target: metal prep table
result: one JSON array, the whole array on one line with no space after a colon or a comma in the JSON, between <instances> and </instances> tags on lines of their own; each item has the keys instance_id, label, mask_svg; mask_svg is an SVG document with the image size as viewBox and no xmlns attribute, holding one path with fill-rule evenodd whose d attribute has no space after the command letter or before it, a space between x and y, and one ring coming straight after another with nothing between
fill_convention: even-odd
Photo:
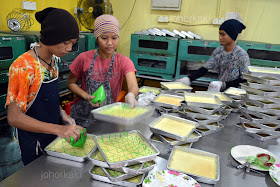
<instances>
[{"instance_id":1,"label":"metal prep table","mask_svg":"<svg viewBox=\"0 0 280 187\"><path fill-rule=\"evenodd\" d=\"M231 156L230 151L233 146L244 144L256 146L269 150L280 158L280 138L268 141L262 142L249 136L235 127L235 124L238 120L238 114L231 114L227 119L221 122L226 126L221 131L201 138L199 141L193 144L193 148L199 149L217 154L220 156L221 177L215 186L218 187L277 187L277 185L271 178L268 172L264 172L265 176L253 172L245 173L244 170L239 170L233 167L229 162L235 162ZM92 163L89 161L81 163L62 159L44 155L39 158L0 183L0 186L7 187L14 187L39 186L43 187L48 186L53 187L64 186L87 187L85 186L106 187L112 187L113 185L93 180L88 172L92 167ZM122 125L110 124L101 121L97 121L88 128L88 133L100 135L99 134L127 131L136 129L142 132L147 139L152 134L147 125L155 118L153 117L138 124L127 126ZM166 169L168 155L160 155L163 157L156 157L157 165L153 170L159 170ZM200 183L202 187L214 186L202 183ZM156 112L154 116L158 115Z\"/></svg>"}]
</instances>

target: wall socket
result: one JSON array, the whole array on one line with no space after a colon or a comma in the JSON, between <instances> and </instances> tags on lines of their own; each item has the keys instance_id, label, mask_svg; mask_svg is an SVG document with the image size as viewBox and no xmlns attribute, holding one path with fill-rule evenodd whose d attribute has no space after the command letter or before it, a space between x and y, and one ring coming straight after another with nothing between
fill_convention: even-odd
<instances>
[{"instance_id":1,"label":"wall socket","mask_svg":"<svg viewBox=\"0 0 280 187\"><path fill-rule=\"evenodd\" d=\"M215 18L212 20L212 24L215 25L221 25L225 20L222 18Z\"/></svg>"},{"instance_id":2,"label":"wall socket","mask_svg":"<svg viewBox=\"0 0 280 187\"><path fill-rule=\"evenodd\" d=\"M22 6L22 9L29 10L37 10L37 7L36 2L24 1L21 2Z\"/></svg>"}]
</instances>

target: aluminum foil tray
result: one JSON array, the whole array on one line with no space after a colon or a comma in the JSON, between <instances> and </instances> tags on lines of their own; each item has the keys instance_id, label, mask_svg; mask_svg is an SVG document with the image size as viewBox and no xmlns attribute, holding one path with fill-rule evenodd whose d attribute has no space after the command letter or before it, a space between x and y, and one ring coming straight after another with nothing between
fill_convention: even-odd
<instances>
[{"instance_id":1,"label":"aluminum foil tray","mask_svg":"<svg viewBox=\"0 0 280 187\"><path fill-rule=\"evenodd\" d=\"M196 131L195 131L184 141L180 141L167 137L164 136L159 134L155 134L156 137L162 142L173 147L174 146L178 146L188 143L190 143L198 141L202 136L201 134Z\"/></svg>"},{"instance_id":2,"label":"aluminum foil tray","mask_svg":"<svg viewBox=\"0 0 280 187\"><path fill-rule=\"evenodd\" d=\"M174 113L178 112L178 109L175 109L171 107L156 106L155 105L155 109L162 113L166 113L166 114L170 113Z\"/></svg>"},{"instance_id":3,"label":"aluminum foil tray","mask_svg":"<svg viewBox=\"0 0 280 187\"><path fill-rule=\"evenodd\" d=\"M232 99L228 97L228 96L221 92L217 92L205 91L197 91L194 93L201 93L214 95L218 97L222 103L226 104L227 105L231 103L232 103Z\"/></svg>"},{"instance_id":4,"label":"aluminum foil tray","mask_svg":"<svg viewBox=\"0 0 280 187\"><path fill-rule=\"evenodd\" d=\"M192 106L188 106L186 102L184 102L186 101L182 102L181 107L180 106L178 110L182 111L182 113L184 109L185 111L186 112L199 113L207 115L211 115L219 111L223 110L223 108L205 108Z\"/></svg>"},{"instance_id":5,"label":"aluminum foil tray","mask_svg":"<svg viewBox=\"0 0 280 187\"><path fill-rule=\"evenodd\" d=\"M144 174L133 177L125 180L121 181L114 182L109 179L106 175L101 167L97 166L94 165L89 171L89 173L92 177L93 179L104 182L116 185L127 187L136 187L142 183L146 175ZM119 176L121 176L120 174Z\"/></svg>"},{"instance_id":6,"label":"aluminum foil tray","mask_svg":"<svg viewBox=\"0 0 280 187\"><path fill-rule=\"evenodd\" d=\"M245 117L251 121L256 122L264 121L273 120L275 119L273 118L272 117L261 113L256 111L248 110L245 108L241 108L240 112L245 116L247 116Z\"/></svg>"},{"instance_id":7,"label":"aluminum foil tray","mask_svg":"<svg viewBox=\"0 0 280 187\"><path fill-rule=\"evenodd\" d=\"M268 76L273 75L275 77L280 78L280 69L278 68L274 68L262 67L252 66L248 66L249 71L250 75L255 76Z\"/></svg>"},{"instance_id":8,"label":"aluminum foil tray","mask_svg":"<svg viewBox=\"0 0 280 187\"><path fill-rule=\"evenodd\" d=\"M122 172L127 174L131 174L136 175L143 174L147 172L148 172L154 168L156 164L154 160L143 163L141 163L129 166L113 169L114 170ZM106 162L99 150L95 147L91 154L90 156L89 154L89 159L94 165L99 166L105 168L109 168L109 166Z\"/></svg>"},{"instance_id":9,"label":"aluminum foil tray","mask_svg":"<svg viewBox=\"0 0 280 187\"><path fill-rule=\"evenodd\" d=\"M161 90L161 88L152 87L146 86L141 86L143 87L139 88L139 93L146 93L152 91L157 95L160 94Z\"/></svg>"},{"instance_id":10,"label":"aluminum foil tray","mask_svg":"<svg viewBox=\"0 0 280 187\"><path fill-rule=\"evenodd\" d=\"M158 154L159 156L159 151L152 145L150 143L140 132L136 130L131 130L133 131L118 133L114 133L95 136L93 138L99 150L109 167L114 169L136 164L150 161L155 159Z\"/></svg>"},{"instance_id":11,"label":"aluminum foil tray","mask_svg":"<svg viewBox=\"0 0 280 187\"><path fill-rule=\"evenodd\" d=\"M274 75L260 76L253 76L249 73L243 73L243 78L247 80L248 82L255 83L263 84L274 85L280 85L280 79L276 77L272 76Z\"/></svg>"},{"instance_id":12,"label":"aluminum foil tray","mask_svg":"<svg viewBox=\"0 0 280 187\"><path fill-rule=\"evenodd\" d=\"M208 115L196 113L185 112L185 116L196 121L202 121L199 119L211 120L215 121L219 121L222 120L222 115L221 117L220 113L216 112L219 114L215 115L216 114L212 115Z\"/></svg>"},{"instance_id":13,"label":"aluminum foil tray","mask_svg":"<svg viewBox=\"0 0 280 187\"><path fill-rule=\"evenodd\" d=\"M247 110L254 111L258 112L267 113L278 115L280 115L280 109L265 109L260 107L250 106L246 106Z\"/></svg>"},{"instance_id":14,"label":"aluminum foil tray","mask_svg":"<svg viewBox=\"0 0 280 187\"><path fill-rule=\"evenodd\" d=\"M168 160L167 168L170 170L173 170L179 172L185 173L188 175L192 176L197 181L209 184L216 184L217 180L218 182L220 178L220 163L219 156L216 154L211 153L196 149L190 148L186 148L178 146L175 146L172 151ZM182 151L188 153L190 153L202 156L207 157L215 158L216 160L217 165L216 166L216 175L217 175L215 179L205 177L198 175L196 175L190 172L187 172L181 171L175 168L172 168L171 164L173 158L176 153L176 151ZM198 166L201 164L197 163ZM186 159L187 161L187 158Z\"/></svg>"},{"instance_id":15,"label":"aluminum foil tray","mask_svg":"<svg viewBox=\"0 0 280 187\"><path fill-rule=\"evenodd\" d=\"M186 101L188 106L202 107L209 108L219 108L223 106L223 104L219 99L217 96L208 94L192 93L186 93L185 91L184 95L185 101Z\"/></svg>"},{"instance_id":16,"label":"aluminum foil tray","mask_svg":"<svg viewBox=\"0 0 280 187\"><path fill-rule=\"evenodd\" d=\"M150 130L154 133L163 135L167 137L181 141L186 141L186 140L195 130L199 123L185 119L178 117L173 116L165 114L156 119L151 123L149 124ZM170 131L169 132L158 128L155 126L163 121L164 120L171 120L176 122L183 123L193 126L193 127L185 136L181 135L175 134ZM179 128L181 128L180 126ZM181 130L183 130L182 128ZM186 127L187 129L187 126Z\"/></svg>"},{"instance_id":17,"label":"aluminum foil tray","mask_svg":"<svg viewBox=\"0 0 280 187\"><path fill-rule=\"evenodd\" d=\"M161 154L166 154L170 152L171 152L171 151L174 146L173 146L169 144L167 144L158 139L156 135L154 134L152 134L149 139L151 142L153 144L159 149ZM193 142L188 142L190 143L185 143L179 146L190 148L191 148L193 144Z\"/></svg>"},{"instance_id":18,"label":"aluminum foil tray","mask_svg":"<svg viewBox=\"0 0 280 187\"><path fill-rule=\"evenodd\" d=\"M200 124L198 125L206 125L208 124L217 122L222 120L222 116L221 118L217 120L218 119L209 119L207 115L200 114L200 116L197 116L193 118L189 117L186 112L183 112L179 110L178 113L180 117L192 120L198 123ZM198 113L197 115L199 115Z\"/></svg>"},{"instance_id":19,"label":"aluminum foil tray","mask_svg":"<svg viewBox=\"0 0 280 187\"><path fill-rule=\"evenodd\" d=\"M248 82L248 86L254 89L259 89L264 90L262 89L277 91L279 92L280 90L280 86L278 86L270 85L266 84L252 83Z\"/></svg>"},{"instance_id":20,"label":"aluminum foil tray","mask_svg":"<svg viewBox=\"0 0 280 187\"><path fill-rule=\"evenodd\" d=\"M237 99L241 99L241 96L245 96L247 94L246 90L233 87L231 87L229 88L223 92L231 98Z\"/></svg>"},{"instance_id":21,"label":"aluminum foil tray","mask_svg":"<svg viewBox=\"0 0 280 187\"><path fill-rule=\"evenodd\" d=\"M202 125L199 127L198 127L196 131L197 131L203 136L209 135L220 131L222 130L223 127L224 129L224 125L220 124L219 128L215 129L210 129L207 127L203 125Z\"/></svg>"},{"instance_id":22,"label":"aluminum foil tray","mask_svg":"<svg viewBox=\"0 0 280 187\"><path fill-rule=\"evenodd\" d=\"M134 124L138 122L143 120L144 118L148 118L152 116L155 108L151 106L137 106L131 109L130 106L125 103L121 103L119 102L112 104L108 105L92 110L91 113L93 114L94 118L99 120L116 123L121 124L126 124L126 125L130 124Z\"/></svg>"},{"instance_id":23,"label":"aluminum foil tray","mask_svg":"<svg viewBox=\"0 0 280 187\"><path fill-rule=\"evenodd\" d=\"M155 106L166 107L170 107L174 109L176 109L181 105L180 102L184 100L184 97L176 95L166 94L160 94L152 101ZM178 100L178 104L177 102Z\"/></svg>"},{"instance_id":24,"label":"aluminum foil tray","mask_svg":"<svg viewBox=\"0 0 280 187\"><path fill-rule=\"evenodd\" d=\"M93 140L93 135L89 134L87 134L87 138L85 144L83 148L78 147L74 147L69 144L65 139L58 137L47 146L46 146L44 150L48 155L57 157L74 161L81 162L86 162L84 161L88 160L88 156L90 155L93 150L95 146L95 142Z\"/></svg>"},{"instance_id":25,"label":"aluminum foil tray","mask_svg":"<svg viewBox=\"0 0 280 187\"><path fill-rule=\"evenodd\" d=\"M193 88L181 82L160 82L162 88L163 88L169 91L185 91L190 92Z\"/></svg>"},{"instance_id":26,"label":"aluminum foil tray","mask_svg":"<svg viewBox=\"0 0 280 187\"><path fill-rule=\"evenodd\" d=\"M242 89L245 89L249 94L253 94L262 96L269 97L280 96L280 92L277 91L272 89L261 90L252 88L242 83L240 83Z\"/></svg>"},{"instance_id":27,"label":"aluminum foil tray","mask_svg":"<svg viewBox=\"0 0 280 187\"><path fill-rule=\"evenodd\" d=\"M247 98L251 100L262 100L260 101L268 99L276 103L280 103L280 99L275 97L267 97L256 95L251 94L247 94Z\"/></svg>"},{"instance_id":28,"label":"aluminum foil tray","mask_svg":"<svg viewBox=\"0 0 280 187\"><path fill-rule=\"evenodd\" d=\"M243 126L246 129L250 129L246 131L256 133L263 130L269 132L270 132L274 135L275 135L279 134L280 136L280 132L279 133L274 130L278 129L280 130L280 125L272 122L261 123L247 122L242 122Z\"/></svg>"},{"instance_id":29,"label":"aluminum foil tray","mask_svg":"<svg viewBox=\"0 0 280 187\"><path fill-rule=\"evenodd\" d=\"M259 107L267 109L276 108L280 108L280 102L275 102L275 100L269 98L264 97L261 99L256 99L258 98L253 99L245 98L243 99L246 100L246 103L244 104L249 105Z\"/></svg>"}]
</instances>

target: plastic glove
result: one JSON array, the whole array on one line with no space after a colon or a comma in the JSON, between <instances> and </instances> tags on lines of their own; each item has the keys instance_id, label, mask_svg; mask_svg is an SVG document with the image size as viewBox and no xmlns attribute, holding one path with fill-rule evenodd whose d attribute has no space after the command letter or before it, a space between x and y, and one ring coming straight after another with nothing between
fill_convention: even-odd
<instances>
[{"instance_id":1,"label":"plastic glove","mask_svg":"<svg viewBox=\"0 0 280 187\"><path fill-rule=\"evenodd\" d=\"M68 115L67 114L65 111L66 110L60 110L60 115L62 119L63 124L70 125L74 125L72 124L76 125L75 120L71 117Z\"/></svg>"},{"instance_id":2,"label":"plastic glove","mask_svg":"<svg viewBox=\"0 0 280 187\"><path fill-rule=\"evenodd\" d=\"M125 103L128 103L129 104L131 108L133 108L138 104L133 93L129 92L125 97Z\"/></svg>"},{"instance_id":3,"label":"plastic glove","mask_svg":"<svg viewBox=\"0 0 280 187\"><path fill-rule=\"evenodd\" d=\"M219 81L213 81L209 84L207 92L208 91L217 92L221 92L220 91L223 85L223 82Z\"/></svg>"},{"instance_id":4,"label":"plastic glove","mask_svg":"<svg viewBox=\"0 0 280 187\"><path fill-rule=\"evenodd\" d=\"M177 81L181 82L186 85L190 86L191 82L189 78L190 77L186 77L176 80Z\"/></svg>"}]
</instances>

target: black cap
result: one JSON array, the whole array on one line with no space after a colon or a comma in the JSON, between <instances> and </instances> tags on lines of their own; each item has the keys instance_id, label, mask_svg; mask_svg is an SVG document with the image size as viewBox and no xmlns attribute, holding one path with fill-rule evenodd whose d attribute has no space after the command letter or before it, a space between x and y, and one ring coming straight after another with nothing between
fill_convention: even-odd
<instances>
[{"instance_id":1,"label":"black cap","mask_svg":"<svg viewBox=\"0 0 280 187\"><path fill-rule=\"evenodd\" d=\"M55 45L65 41L67 41L71 39L78 39L79 37L79 28L77 23L74 17L67 11L63 9L60 9L50 7L36 13L35 16L36 20L40 23L41 23L41 36L40 40L43 44L48 45Z\"/></svg>"},{"instance_id":2,"label":"black cap","mask_svg":"<svg viewBox=\"0 0 280 187\"><path fill-rule=\"evenodd\" d=\"M228 19L230 20L227 20L220 26L219 30L223 30L235 41L238 35L238 34L242 32L242 30L246 28L246 26L242 24L242 23L237 20L233 19Z\"/></svg>"}]
</instances>

